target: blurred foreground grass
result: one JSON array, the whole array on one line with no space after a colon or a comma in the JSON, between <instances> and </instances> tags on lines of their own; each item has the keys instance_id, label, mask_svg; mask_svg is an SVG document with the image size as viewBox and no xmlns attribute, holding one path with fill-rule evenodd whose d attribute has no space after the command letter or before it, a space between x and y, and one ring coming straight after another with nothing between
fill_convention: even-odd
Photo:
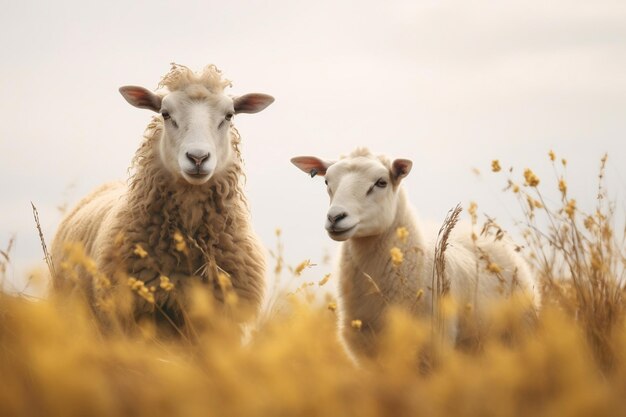
<instances>
[{"instance_id":1,"label":"blurred foreground grass","mask_svg":"<svg viewBox=\"0 0 626 417\"><path fill-rule=\"evenodd\" d=\"M193 345L144 337L101 336L80 308L56 305L48 301L33 303L3 295L0 305L0 415L67 416L148 415L155 416L233 415L238 416L321 415L343 416L426 415L559 415L621 415L625 413L626 367L623 356L626 351L626 330L622 325L609 341L620 354L609 372L601 372L584 333L575 321L557 310L543 311L537 331L510 343L497 338L484 340L481 352L468 353L454 350L442 352L437 364L426 373L419 372L416 363L417 353L429 347L430 329L425 323L419 324L397 311L390 318L392 324L384 342L384 349L376 362L355 368L336 339L335 320L331 311L298 305L288 317L270 322L244 347L235 335L214 320L207 321L199 343Z\"/></svg>"},{"instance_id":2,"label":"blurred foreground grass","mask_svg":"<svg viewBox=\"0 0 626 417\"><path fill-rule=\"evenodd\" d=\"M624 240L614 229L614 209L600 185L596 212L588 214L579 211L556 172L560 198L553 204L539 192L539 179L528 169L521 184L509 179L507 188L520 200L523 216L521 224L526 242L522 249L542 280L544 300L533 330L521 323L517 305L508 302L495 308L493 328L471 349L459 349L434 343L430 319L418 321L397 310L390 313L388 332L380 339L381 353L375 360L356 366L348 356L337 335L335 302L315 303L306 287L291 296L275 290L271 312L261 321L244 344L236 327L218 314L211 297L200 288L194 292L188 312L197 338L193 342L183 338L158 337L149 325L132 335L110 332L103 335L85 306L75 299L32 300L0 293L0 415L65 416L282 416L394 416L413 415L436 416L575 416L626 415L626 330L623 287L625 261ZM479 231L501 239L504 232L489 218ZM275 254L277 276L284 269L280 249ZM469 206L473 225L477 227L476 207ZM297 276L307 265L303 264L290 270ZM493 171L500 172L500 163L494 160ZM9 257L0 262L0 274Z\"/></svg>"}]
</instances>

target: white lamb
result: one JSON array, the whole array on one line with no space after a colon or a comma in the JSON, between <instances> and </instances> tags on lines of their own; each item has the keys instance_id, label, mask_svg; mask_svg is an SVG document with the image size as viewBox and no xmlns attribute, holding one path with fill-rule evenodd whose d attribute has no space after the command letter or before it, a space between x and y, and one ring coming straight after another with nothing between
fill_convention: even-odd
<instances>
[{"instance_id":1,"label":"white lamb","mask_svg":"<svg viewBox=\"0 0 626 417\"><path fill-rule=\"evenodd\" d=\"M53 283L54 289L63 292L80 290L84 291L97 315L106 322L111 322L110 299L117 289L128 288L128 282L141 297L136 297L127 321L157 312L161 322L184 324L184 289L194 281L207 283L222 302L227 289L234 291L238 309L250 317L258 313L264 289L265 259L263 250L250 225L249 213L241 185L242 163L238 148L239 136L232 123L234 114L260 112L275 100L265 94L248 94L233 98L223 92L230 83L213 64L197 73L173 63L170 72L163 77L156 92L134 86L121 87L120 92L131 105L158 113L147 127L143 142L132 159L134 171L128 185L120 182L104 185L82 200L62 221L51 248L53 263L65 267ZM96 273L68 263L68 243L79 243L95 263Z\"/></svg>"},{"instance_id":2,"label":"white lamb","mask_svg":"<svg viewBox=\"0 0 626 417\"><path fill-rule=\"evenodd\" d=\"M385 312L392 305L405 307L417 315L428 316L432 311L433 295L432 284L435 242L425 241L400 181L411 171L412 161L398 158L392 162L382 156L375 156L365 149L358 149L349 156L334 162L308 156L292 158L291 162L307 174L325 176L330 202L325 227L332 240L343 241L339 263L339 298L341 310L340 326L347 345L355 354L371 356L376 354L376 342L384 324ZM463 234L453 230L445 256L445 273L450 282L450 296L461 305L472 304L481 315L489 302L503 297L518 289L529 292L535 303L539 301L538 288L528 268L509 246L501 242L480 238L474 243L470 233ZM452 342L463 333L463 322L454 317L447 329L447 336ZM360 332L350 327L354 320L360 320ZM396 247L406 248L401 259L399 252L394 253ZM488 259L492 270L488 272L484 259ZM478 253L484 256L479 262Z\"/></svg>"}]
</instances>

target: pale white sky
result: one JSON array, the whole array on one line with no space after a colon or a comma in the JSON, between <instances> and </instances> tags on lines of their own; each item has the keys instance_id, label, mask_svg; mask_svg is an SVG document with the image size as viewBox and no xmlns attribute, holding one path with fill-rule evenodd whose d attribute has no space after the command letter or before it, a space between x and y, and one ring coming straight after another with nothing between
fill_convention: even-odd
<instances>
[{"instance_id":1,"label":"pale white sky","mask_svg":"<svg viewBox=\"0 0 626 417\"><path fill-rule=\"evenodd\" d=\"M516 212L513 200L499 192L505 180L489 174L490 161L498 157L504 166L531 167L547 182L553 178L546 154L551 148L569 160L569 187L581 202L592 203L599 157L606 151L610 156L608 174L612 193L623 202L626 186L626 3L619 1L572 2L568 0L488 2L446 1L233 1L114 1L103 3L61 0L11 2L3 5L0 21L0 95L0 249L15 234L17 239L10 278L17 282L42 257L29 203L37 204L47 239L50 243L61 216L56 206L75 202L100 183L127 177L127 168L151 113L130 107L116 91L123 84L139 84L153 89L172 61L196 68L214 62L234 84L231 93L264 92L276 96L276 102L261 114L237 116L248 179L247 190L256 229L267 246L274 246L274 228L282 228L288 262L295 263L307 258L320 265L323 254L336 248L322 229L328 200L321 179L309 179L289 163L289 157L309 153L333 159L362 144L379 153L412 159L415 168L404 183L424 222L439 223L452 205L473 201L506 224ZM323 264L307 272L311 279L323 276L332 267ZM482 181L470 173L473 166L484 172Z\"/></svg>"}]
</instances>

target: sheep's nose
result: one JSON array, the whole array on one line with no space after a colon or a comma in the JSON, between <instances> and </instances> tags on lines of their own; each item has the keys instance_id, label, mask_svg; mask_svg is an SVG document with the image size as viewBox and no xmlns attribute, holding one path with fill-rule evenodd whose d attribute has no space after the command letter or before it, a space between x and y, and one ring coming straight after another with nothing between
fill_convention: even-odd
<instances>
[{"instance_id":1,"label":"sheep's nose","mask_svg":"<svg viewBox=\"0 0 626 417\"><path fill-rule=\"evenodd\" d=\"M329 222L333 225L334 225L340 221L348 216L347 212L342 208L337 208L335 209L331 209L328 213L327 218Z\"/></svg>"},{"instance_id":2,"label":"sheep's nose","mask_svg":"<svg viewBox=\"0 0 626 417\"><path fill-rule=\"evenodd\" d=\"M198 167L202 165L202 163L210 158L210 153L203 154L199 153L200 152L194 153L186 152L186 157L193 163L194 163L196 167Z\"/></svg>"}]
</instances>

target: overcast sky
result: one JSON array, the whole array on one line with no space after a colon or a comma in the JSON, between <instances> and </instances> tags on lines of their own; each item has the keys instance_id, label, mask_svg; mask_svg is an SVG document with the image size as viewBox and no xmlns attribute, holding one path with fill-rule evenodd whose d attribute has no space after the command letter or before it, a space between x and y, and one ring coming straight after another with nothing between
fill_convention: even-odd
<instances>
[{"instance_id":1,"label":"overcast sky","mask_svg":"<svg viewBox=\"0 0 626 417\"><path fill-rule=\"evenodd\" d=\"M469 2L465 1L241 1L120 1L100 2L59 0L52 2L15 1L4 4L0 18L0 114L0 249L15 234L16 241L10 278L17 283L42 257L29 202L37 204L46 238L50 243L60 219L59 205L72 204L102 182L127 178L127 169L151 113L129 106L116 91L120 85L137 84L153 89L172 61L197 69L214 62L233 83L232 95L258 91L274 95L277 101L261 114L237 116L235 123L242 134L248 193L255 228L267 246L275 245L274 230L281 227L289 263L309 258L319 265L307 273L311 279L330 273L331 265L321 265L323 255L337 248L322 229L328 202L321 178L309 179L288 162L291 156L309 154L332 158L364 145L376 152L414 160L414 169L404 184L424 223L437 224L454 204L477 200L479 208L506 224L516 214L514 200L500 192L505 180L488 172L491 159L499 159L504 167L533 168L548 183L554 179L546 154L551 149L568 160L569 187L582 203L592 205L599 157L609 151L608 179L612 194L623 203L626 186L626 4L623 0L586 2L556 1ZM472 175L472 168L480 169L482 177Z\"/></svg>"}]
</instances>

